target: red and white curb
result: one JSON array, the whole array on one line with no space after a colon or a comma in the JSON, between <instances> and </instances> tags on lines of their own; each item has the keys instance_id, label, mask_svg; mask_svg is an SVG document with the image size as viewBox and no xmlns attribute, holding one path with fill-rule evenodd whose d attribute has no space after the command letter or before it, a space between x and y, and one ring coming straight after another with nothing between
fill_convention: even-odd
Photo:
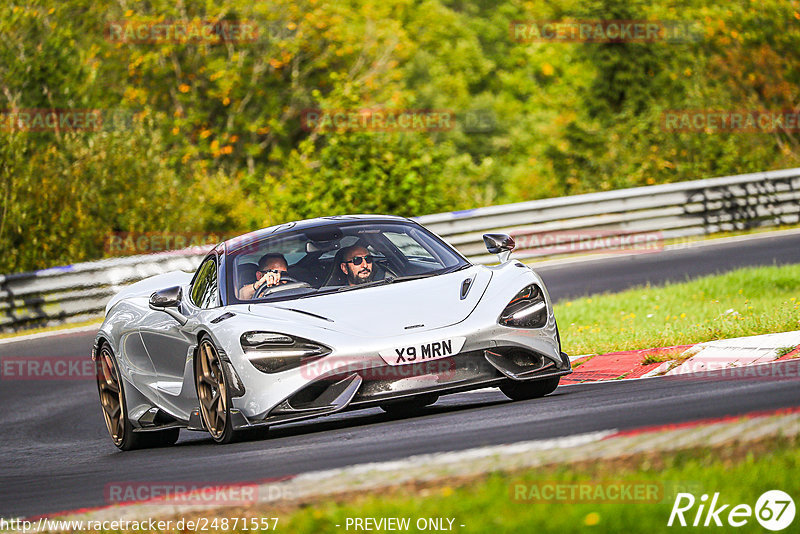
<instances>
[{"instance_id":1,"label":"red and white curb","mask_svg":"<svg viewBox=\"0 0 800 534\"><path fill-rule=\"evenodd\" d=\"M682 375L693 373L711 373L737 368L793 359L800 356L800 331L788 332L712 341L695 344L582 356L572 359L575 369L573 374L563 377L561 383L565 385L580 383ZM643 363L647 359L658 360L651 363Z\"/></svg>"},{"instance_id":2,"label":"red and white curb","mask_svg":"<svg viewBox=\"0 0 800 534\"><path fill-rule=\"evenodd\" d=\"M667 372L666 375L679 375L689 373L716 371L729 368L769 363L779 360L789 359L800 352L800 331L789 332L713 341L699 344L695 346L690 357L681 364ZM783 355L781 351L789 351Z\"/></svg>"}]
</instances>

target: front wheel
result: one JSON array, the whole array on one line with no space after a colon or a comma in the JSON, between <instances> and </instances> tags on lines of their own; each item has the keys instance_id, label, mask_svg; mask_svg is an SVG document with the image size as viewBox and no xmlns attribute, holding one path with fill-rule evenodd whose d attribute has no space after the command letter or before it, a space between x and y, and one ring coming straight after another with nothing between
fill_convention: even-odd
<instances>
[{"instance_id":1,"label":"front wheel","mask_svg":"<svg viewBox=\"0 0 800 534\"><path fill-rule=\"evenodd\" d=\"M173 445L177 440L181 431L177 428L159 431L135 432L128 415L123 383L116 360L108 343L103 343L99 349L96 361L96 377L101 407L107 429L114 444L121 450L125 451L137 449Z\"/></svg>"},{"instance_id":2,"label":"front wheel","mask_svg":"<svg viewBox=\"0 0 800 534\"><path fill-rule=\"evenodd\" d=\"M561 378L557 376L545 379L529 381L508 381L499 386L500 390L509 398L516 401L533 399L542 397L554 391L557 387Z\"/></svg>"},{"instance_id":3,"label":"front wheel","mask_svg":"<svg viewBox=\"0 0 800 534\"><path fill-rule=\"evenodd\" d=\"M200 408L199 409L202 421L214 441L224 444L233 441L235 434L231 420L231 408L228 387L228 382L219 353L209 336L202 336L195 360L195 380Z\"/></svg>"}]
</instances>

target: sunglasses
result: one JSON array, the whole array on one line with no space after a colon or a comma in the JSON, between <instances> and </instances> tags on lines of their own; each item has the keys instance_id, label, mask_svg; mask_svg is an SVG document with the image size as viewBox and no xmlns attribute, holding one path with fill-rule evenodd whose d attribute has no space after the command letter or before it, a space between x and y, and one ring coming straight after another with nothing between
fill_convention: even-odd
<instances>
[{"instance_id":1,"label":"sunglasses","mask_svg":"<svg viewBox=\"0 0 800 534\"><path fill-rule=\"evenodd\" d=\"M282 273L286 272L287 271L276 269L271 269L267 270L261 270L255 271L262 274L275 273L275 274Z\"/></svg>"},{"instance_id":2,"label":"sunglasses","mask_svg":"<svg viewBox=\"0 0 800 534\"><path fill-rule=\"evenodd\" d=\"M374 257L371 255L364 256L354 256L351 260L347 260L342 263L351 263L357 266L361 264L363 259L368 264L372 264Z\"/></svg>"}]
</instances>

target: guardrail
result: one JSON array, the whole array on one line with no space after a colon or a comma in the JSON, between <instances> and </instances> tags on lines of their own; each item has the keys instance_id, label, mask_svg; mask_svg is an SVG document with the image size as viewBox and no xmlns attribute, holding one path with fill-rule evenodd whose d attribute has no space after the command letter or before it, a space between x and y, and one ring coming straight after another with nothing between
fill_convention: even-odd
<instances>
[{"instance_id":1,"label":"guardrail","mask_svg":"<svg viewBox=\"0 0 800 534\"><path fill-rule=\"evenodd\" d=\"M482 240L483 233L493 231L509 233L518 240L516 258L529 258L594 249L596 238L629 237L628 244L635 244L636 236L640 237L639 245L646 245L654 238L660 241L676 238L768 226L800 223L800 169L782 170L659 185L548 199L455 212L420 216L417 220L452 244L473 261L487 263L494 260L494 256L488 256ZM625 240L609 239L611 246L625 246Z\"/></svg>"},{"instance_id":2,"label":"guardrail","mask_svg":"<svg viewBox=\"0 0 800 534\"><path fill-rule=\"evenodd\" d=\"M0 275L0 331L11 331L34 327L87 320L103 316L105 306L109 299L124 286L150 276L176 270L193 271L206 253L175 251L170 253L133 256L83 263L26 273Z\"/></svg>"},{"instance_id":3,"label":"guardrail","mask_svg":"<svg viewBox=\"0 0 800 534\"><path fill-rule=\"evenodd\" d=\"M591 251L649 247L668 239L750 228L800 223L800 168L797 168L548 199L417 217L418 221L438 234L475 262L488 263L495 261L495 257L487 253L482 240L483 232L508 232L519 242L514 257L530 258ZM146 277L175 270L194 270L205 253L201 250L192 250L111 259L32 272L0 276L0 330L7 331L101 317L107 300L123 286Z\"/></svg>"}]
</instances>

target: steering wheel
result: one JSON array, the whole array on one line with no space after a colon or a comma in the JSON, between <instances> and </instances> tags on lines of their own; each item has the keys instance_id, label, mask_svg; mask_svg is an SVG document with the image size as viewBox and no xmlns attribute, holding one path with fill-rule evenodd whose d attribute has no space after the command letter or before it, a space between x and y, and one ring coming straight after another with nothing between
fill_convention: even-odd
<instances>
[{"instance_id":1,"label":"steering wheel","mask_svg":"<svg viewBox=\"0 0 800 534\"><path fill-rule=\"evenodd\" d=\"M305 287L311 287L311 285L307 283L285 275L281 275L279 283L273 286L263 285L258 288L253 297L255 299L265 296L273 291L280 291Z\"/></svg>"},{"instance_id":2,"label":"steering wheel","mask_svg":"<svg viewBox=\"0 0 800 534\"><path fill-rule=\"evenodd\" d=\"M392 267L390 267L390 262L386 258L381 260L376 260L376 264L379 264L384 271L384 278L389 276L394 277L398 277L398 275Z\"/></svg>"}]
</instances>

